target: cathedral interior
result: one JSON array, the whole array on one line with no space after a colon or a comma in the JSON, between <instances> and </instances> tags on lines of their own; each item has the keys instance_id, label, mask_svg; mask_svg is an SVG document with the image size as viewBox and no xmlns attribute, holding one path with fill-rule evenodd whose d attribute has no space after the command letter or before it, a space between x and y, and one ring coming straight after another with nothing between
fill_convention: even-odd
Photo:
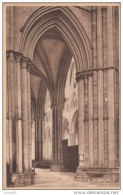
<instances>
[{"instance_id":1,"label":"cathedral interior","mask_svg":"<svg viewBox=\"0 0 123 195\"><path fill-rule=\"evenodd\" d=\"M87 182L90 179L95 182L119 182L120 160L119 131L119 4L114 6L44 6L11 5L9 4L4 7L6 15L6 108L6 133L5 137L6 151L6 186L25 186L33 183L35 167L43 169L49 168L53 172L71 172L75 173L75 180Z\"/></svg>"}]
</instances>

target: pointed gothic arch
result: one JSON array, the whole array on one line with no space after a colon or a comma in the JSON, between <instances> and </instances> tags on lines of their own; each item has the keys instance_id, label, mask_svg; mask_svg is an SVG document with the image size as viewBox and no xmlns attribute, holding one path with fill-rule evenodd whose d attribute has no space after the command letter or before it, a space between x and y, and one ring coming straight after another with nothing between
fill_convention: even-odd
<instances>
[{"instance_id":1,"label":"pointed gothic arch","mask_svg":"<svg viewBox=\"0 0 123 195\"><path fill-rule=\"evenodd\" d=\"M69 48L73 56L74 56L77 72L81 71L90 67L91 67L91 46L89 40L85 31L83 27L80 23L76 17L68 7L64 6L53 6L55 7L48 6L50 7L46 7L40 8L33 13L28 19L21 30L22 31L22 35L20 43L20 52L21 52L32 60L33 58L33 54L36 44L41 36L49 29L55 27L58 29Z\"/></svg>"}]
</instances>

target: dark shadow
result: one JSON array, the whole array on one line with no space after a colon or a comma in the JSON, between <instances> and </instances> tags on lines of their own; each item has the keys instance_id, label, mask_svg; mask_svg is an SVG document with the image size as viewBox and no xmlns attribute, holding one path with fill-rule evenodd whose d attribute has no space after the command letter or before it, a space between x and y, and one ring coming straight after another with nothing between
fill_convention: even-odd
<instances>
[{"instance_id":1,"label":"dark shadow","mask_svg":"<svg viewBox=\"0 0 123 195\"><path fill-rule=\"evenodd\" d=\"M8 187L11 183L11 177L10 170L10 166L7 162L6 167L6 175L7 181L7 185Z\"/></svg>"},{"instance_id":2,"label":"dark shadow","mask_svg":"<svg viewBox=\"0 0 123 195\"><path fill-rule=\"evenodd\" d=\"M63 162L65 166L66 171L75 172L76 172L76 170L79 164L78 151L78 145L70 146L68 146L68 140L64 140L62 141L63 147Z\"/></svg>"}]
</instances>

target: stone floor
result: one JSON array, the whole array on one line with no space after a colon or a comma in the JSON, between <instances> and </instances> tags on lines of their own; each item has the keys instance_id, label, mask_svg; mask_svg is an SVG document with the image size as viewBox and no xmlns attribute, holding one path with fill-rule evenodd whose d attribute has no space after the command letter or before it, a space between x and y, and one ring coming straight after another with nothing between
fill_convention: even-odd
<instances>
[{"instance_id":1,"label":"stone floor","mask_svg":"<svg viewBox=\"0 0 123 195\"><path fill-rule=\"evenodd\" d=\"M18 189L53 189L90 189L88 190L93 189L119 189L119 184L117 183L102 183L100 184L88 182L89 183L74 181L74 179L75 173L67 172L51 172L50 169L42 169L36 168L35 173L36 171L35 184L31 185L32 186L17 188Z\"/></svg>"}]
</instances>

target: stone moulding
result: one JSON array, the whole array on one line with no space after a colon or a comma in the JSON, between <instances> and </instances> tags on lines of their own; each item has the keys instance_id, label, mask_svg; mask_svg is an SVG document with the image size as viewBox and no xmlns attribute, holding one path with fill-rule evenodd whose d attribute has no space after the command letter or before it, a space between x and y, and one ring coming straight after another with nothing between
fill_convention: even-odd
<instances>
[{"instance_id":1,"label":"stone moulding","mask_svg":"<svg viewBox=\"0 0 123 195\"><path fill-rule=\"evenodd\" d=\"M114 69L115 71L119 72L119 69L117 67L111 66L113 67L103 67L99 68L87 69L80 72L77 72L76 75L76 81L78 82L80 80L85 78L86 77L93 76L93 72L96 71L101 71L99 70L105 71L110 69Z\"/></svg>"}]
</instances>

